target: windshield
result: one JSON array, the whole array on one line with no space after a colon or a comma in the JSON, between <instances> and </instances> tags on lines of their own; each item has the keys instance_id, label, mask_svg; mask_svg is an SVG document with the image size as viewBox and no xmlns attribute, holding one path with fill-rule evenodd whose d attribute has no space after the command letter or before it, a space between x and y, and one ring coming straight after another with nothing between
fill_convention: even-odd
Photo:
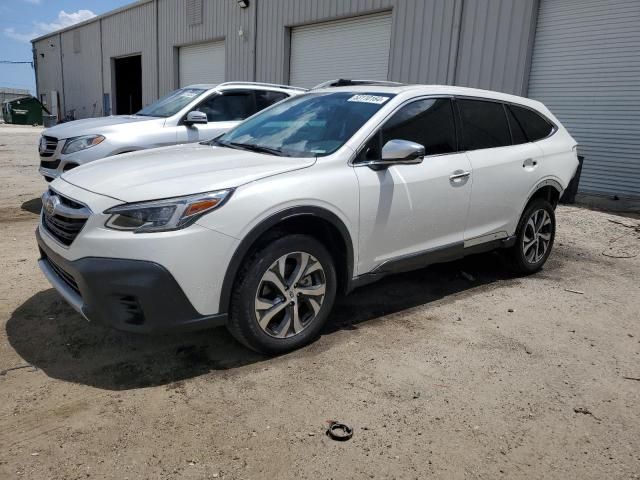
<instances>
[{"instance_id":1,"label":"windshield","mask_svg":"<svg viewBox=\"0 0 640 480\"><path fill-rule=\"evenodd\" d=\"M244 148L278 155L304 157L329 155L338 149L355 133L394 95L377 93L364 94L348 92L303 94L280 103L256 115L220 137L216 138L216 143L234 148Z\"/></svg>"},{"instance_id":2,"label":"windshield","mask_svg":"<svg viewBox=\"0 0 640 480\"><path fill-rule=\"evenodd\" d=\"M206 89L192 88L183 88L175 91L145 107L136 113L136 115L144 116L163 117L168 117L177 113L189 103L197 97L207 91Z\"/></svg>"}]
</instances>

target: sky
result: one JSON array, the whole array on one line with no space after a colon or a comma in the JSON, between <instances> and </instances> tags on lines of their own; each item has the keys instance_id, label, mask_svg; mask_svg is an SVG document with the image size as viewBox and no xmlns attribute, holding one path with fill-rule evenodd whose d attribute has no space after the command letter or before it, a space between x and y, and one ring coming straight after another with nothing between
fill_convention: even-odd
<instances>
[{"instance_id":1,"label":"sky","mask_svg":"<svg viewBox=\"0 0 640 480\"><path fill-rule=\"evenodd\" d=\"M133 2L133 0L0 0L0 61L32 61L32 56L30 39L73 24ZM33 68L28 64L0 64L0 87L29 89L35 96L35 76Z\"/></svg>"}]
</instances>

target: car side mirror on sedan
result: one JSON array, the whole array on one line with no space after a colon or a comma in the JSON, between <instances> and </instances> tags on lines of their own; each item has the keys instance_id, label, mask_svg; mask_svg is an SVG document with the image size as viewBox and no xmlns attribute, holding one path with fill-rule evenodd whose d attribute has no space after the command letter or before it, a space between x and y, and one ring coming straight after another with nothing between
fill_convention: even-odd
<instances>
[{"instance_id":1,"label":"car side mirror on sedan","mask_svg":"<svg viewBox=\"0 0 640 480\"><path fill-rule=\"evenodd\" d=\"M188 113L186 118L184 122L185 125L190 126L197 124L208 124L208 119L206 113L198 111L192 111Z\"/></svg>"},{"instance_id":2,"label":"car side mirror on sedan","mask_svg":"<svg viewBox=\"0 0 640 480\"><path fill-rule=\"evenodd\" d=\"M393 165L406 164L417 164L421 163L425 155L425 147L415 142L399 139L392 139L385 143L382 149L381 159L372 161L367 163L369 167L375 170L380 170Z\"/></svg>"}]
</instances>

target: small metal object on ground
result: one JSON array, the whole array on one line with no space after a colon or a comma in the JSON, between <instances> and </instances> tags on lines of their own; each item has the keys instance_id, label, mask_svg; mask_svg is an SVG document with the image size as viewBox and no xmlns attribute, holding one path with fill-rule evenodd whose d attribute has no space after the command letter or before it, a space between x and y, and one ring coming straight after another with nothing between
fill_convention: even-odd
<instances>
[{"instance_id":1,"label":"small metal object on ground","mask_svg":"<svg viewBox=\"0 0 640 480\"><path fill-rule=\"evenodd\" d=\"M353 429L350 427L344 424L336 422L332 422L329 427L326 433L331 439L338 441L346 441L352 438L353 434Z\"/></svg>"},{"instance_id":2,"label":"small metal object on ground","mask_svg":"<svg viewBox=\"0 0 640 480\"><path fill-rule=\"evenodd\" d=\"M564 290L571 293L579 294L581 295L585 293L582 291L566 288Z\"/></svg>"}]
</instances>

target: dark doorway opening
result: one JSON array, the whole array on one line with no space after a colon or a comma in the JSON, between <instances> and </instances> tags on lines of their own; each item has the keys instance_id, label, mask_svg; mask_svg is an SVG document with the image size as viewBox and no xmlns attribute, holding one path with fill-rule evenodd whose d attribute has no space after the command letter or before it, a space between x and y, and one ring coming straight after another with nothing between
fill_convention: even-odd
<instances>
[{"instance_id":1,"label":"dark doorway opening","mask_svg":"<svg viewBox=\"0 0 640 480\"><path fill-rule=\"evenodd\" d=\"M141 55L137 55L114 59L115 81L115 114L132 114L138 111L142 108L142 80Z\"/></svg>"}]
</instances>

